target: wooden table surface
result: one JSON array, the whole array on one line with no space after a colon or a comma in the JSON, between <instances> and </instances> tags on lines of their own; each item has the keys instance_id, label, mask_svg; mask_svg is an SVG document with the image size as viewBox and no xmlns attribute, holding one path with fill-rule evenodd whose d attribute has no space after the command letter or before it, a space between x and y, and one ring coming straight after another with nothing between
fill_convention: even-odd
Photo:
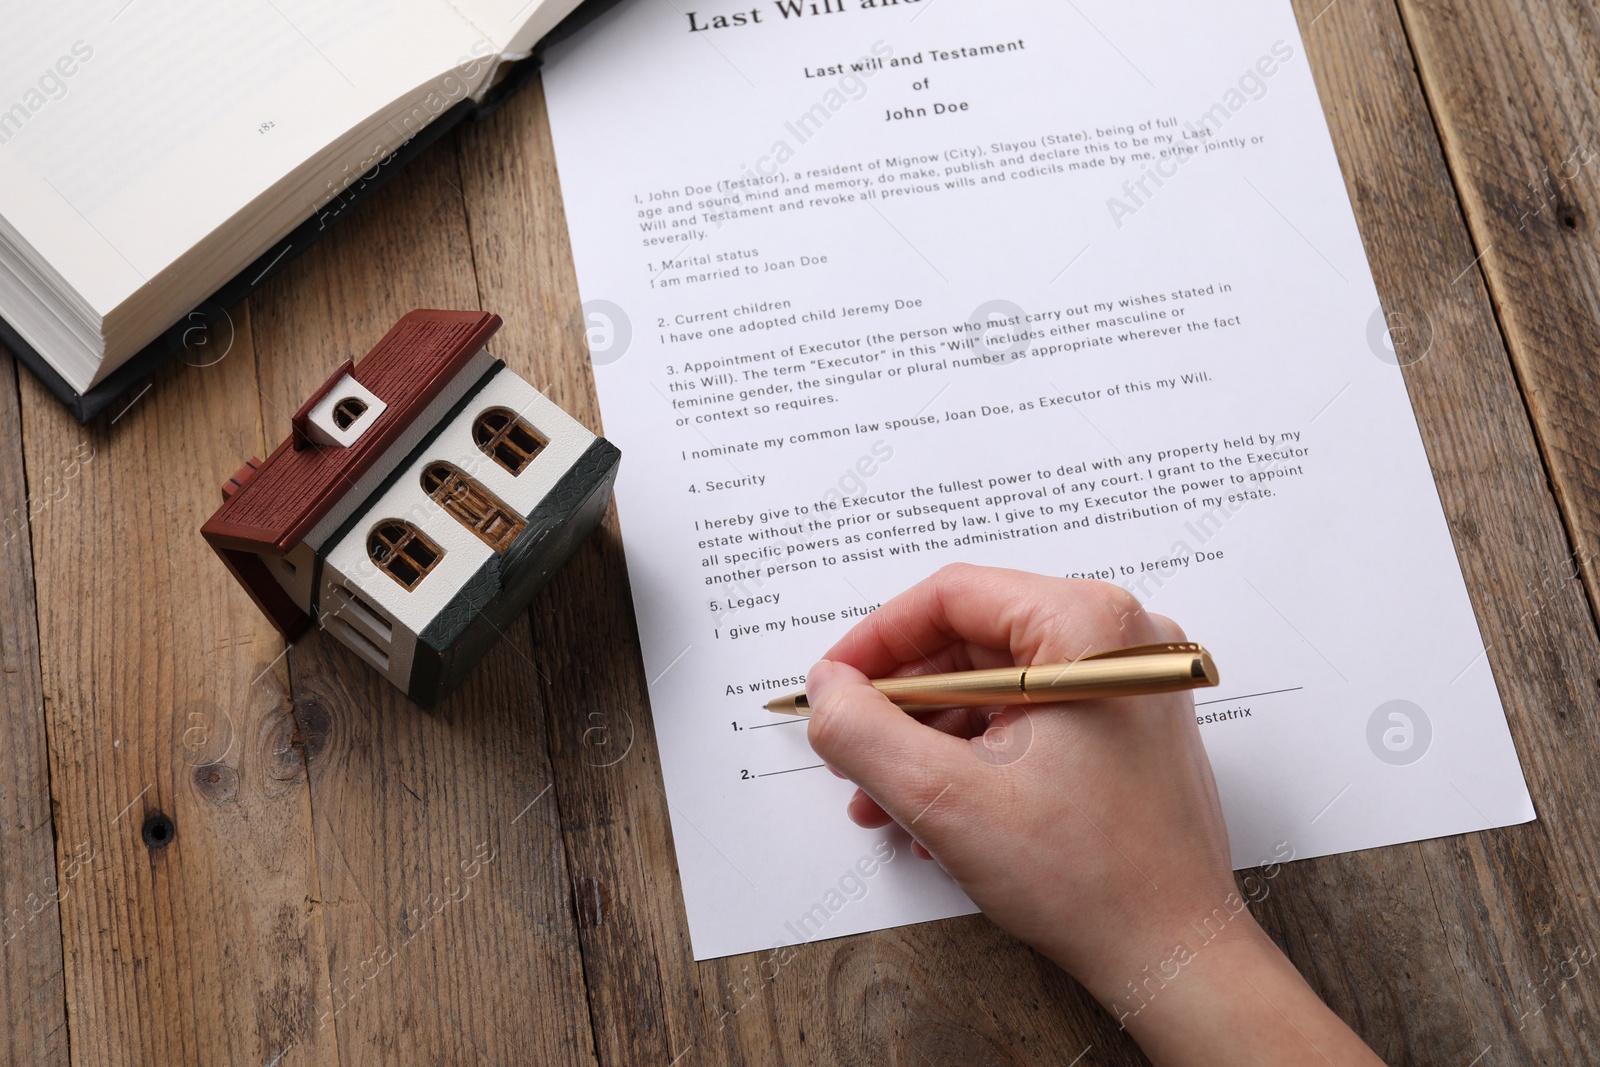
<instances>
[{"instance_id":1,"label":"wooden table surface","mask_svg":"<svg viewBox=\"0 0 1600 1067\"><path fill-rule=\"evenodd\" d=\"M775 975L758 956L693 962L614 515L461 690L436 713L422 714L336 643L315 632L288 650L197 535L227 475L286 435L289 414L337 361L361 353L412 307L486 308L507 318L494 351L596 431L600 427L541 92L534 86L491 119L432 148L143 391L83 428L0 349L0 1012L4 1063L279 1064L1127 1064L1145 1062L1126 1036L1071 980L976 916L808 945ZM1479 1066L1600 1063L1600 645L1595 620L1600 544L1600 198L1600 11L1573 0L1299 0L1298 17L1383 303L1400 334L1407 384L1540 819L1532 825L1287 865L1257 912L1322 995L1391 1063Z\"/></svg>"}]
</instances>

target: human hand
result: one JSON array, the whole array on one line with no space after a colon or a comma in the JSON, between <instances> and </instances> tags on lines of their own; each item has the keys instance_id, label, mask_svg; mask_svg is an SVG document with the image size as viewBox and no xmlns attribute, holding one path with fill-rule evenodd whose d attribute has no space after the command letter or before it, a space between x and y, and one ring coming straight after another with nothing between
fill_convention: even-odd
<instances>
[{"instance_id":1,"label":"human hand","mask_svg":"<svg viewBox=\"0 0 1600 1067\"><path fill-rule=\"evenodd\" d=\"M809 676L810 741L821 757L861 787L848 806L851 819L869 828L897 821L998 925L1044 952L1100 995L1160 956L1174 929L1218 906L1234 888L1220 804L1187 693L1078 702L1068 706L961 709L912 718L865 685L865 678L1064 662L1123 646L1186 639L1174 622L1146 613L1132 595L1114 585L955 565L878 608L829 651Z\"/></svg>"},{"instance_id":2,"label":"human hand","mask_svg":"<svg viewBox=\"0 0 1600 1067\"><path fill-rule=\"evenodd\" d=\"M826 764L859 786L847 809L853 821L871 829L894 821L912 837L917 854L936 860L993 921L1073 974L1134 1033L1157 1063L1274 1062L1272 1055L1303 1053L1308 1031L1350 1063L1376 1063L1370 1052L1324 1007L1251 917L1235 886L1221 805L1188 692L1044 705L907 714L871 688L866 679L1074 660L1124 646L1187 639L1173 621L1147 613L1132 595L1113 585L956 564L938 573L877 609L827 652L808 677L809 741ZM1178 966L1191 977L1150 978L1182 945L1191 952Z\"/></svg>"}]
</instances>

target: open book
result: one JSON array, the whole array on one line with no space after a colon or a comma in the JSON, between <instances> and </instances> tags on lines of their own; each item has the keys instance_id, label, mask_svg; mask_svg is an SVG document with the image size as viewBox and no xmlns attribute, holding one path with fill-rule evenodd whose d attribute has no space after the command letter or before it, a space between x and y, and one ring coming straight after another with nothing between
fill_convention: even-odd
<instances>
[{"instance_id":1,"label":"open book","mask_svg":"<svg viewBox=\"0 0 1600 1067\"><path fill-rule=\"evenodd\" d=\"M15 4L0 44L0 335L84 419L182 343L181 333L207 316L195 308L241 297L334 221L354 196L380 180L412 151L485 101L579 0L270 0L245 6L186 0L108 0L99 4Z\"/></svg>"}]
</instances>

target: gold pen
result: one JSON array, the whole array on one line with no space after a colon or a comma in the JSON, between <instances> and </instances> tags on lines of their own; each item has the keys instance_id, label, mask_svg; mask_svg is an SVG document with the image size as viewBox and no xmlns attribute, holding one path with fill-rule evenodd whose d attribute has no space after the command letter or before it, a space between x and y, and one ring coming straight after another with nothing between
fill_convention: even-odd
<instances>
[{"instance_id":1,"label":"gold pen","mask_svg":"<svg viewBox=\"0 0 1600 1067\"><path fill-rule=\"evenodd\" d=\"M1036 665L875 680L870 683L897 705L922 711L956 707L1034 704L1180 691L1218 685L1219 675L1210 654L1197 643L1163 643L1129 647L1091 655L1067 664ZM771 712L806 715L811 711L804 692L768 701L766 709Z\"/></svg>"}]
</instances>

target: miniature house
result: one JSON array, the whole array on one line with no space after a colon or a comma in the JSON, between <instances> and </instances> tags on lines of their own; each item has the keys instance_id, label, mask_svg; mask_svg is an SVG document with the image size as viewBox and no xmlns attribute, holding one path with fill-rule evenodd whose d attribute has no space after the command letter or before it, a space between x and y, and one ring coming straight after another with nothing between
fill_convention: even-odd
<instances>
[{"instance_id":1,"label":"miniature house","mask_svg":"<svg viewBox=\"0 0 1600 1067\"><path fill-rule=\"evenodd\" d=\"M458 683L602 518L621 455L613 445L591 433L483 348L502 323L495 314L428 310L409 313L363 359L337 369L292 417L292 434L264 462L252 459L223 486L224 502L201 532L263 611L291 641L315 621L424 707L433 705Z\"/></svg>"}]
</instances>

